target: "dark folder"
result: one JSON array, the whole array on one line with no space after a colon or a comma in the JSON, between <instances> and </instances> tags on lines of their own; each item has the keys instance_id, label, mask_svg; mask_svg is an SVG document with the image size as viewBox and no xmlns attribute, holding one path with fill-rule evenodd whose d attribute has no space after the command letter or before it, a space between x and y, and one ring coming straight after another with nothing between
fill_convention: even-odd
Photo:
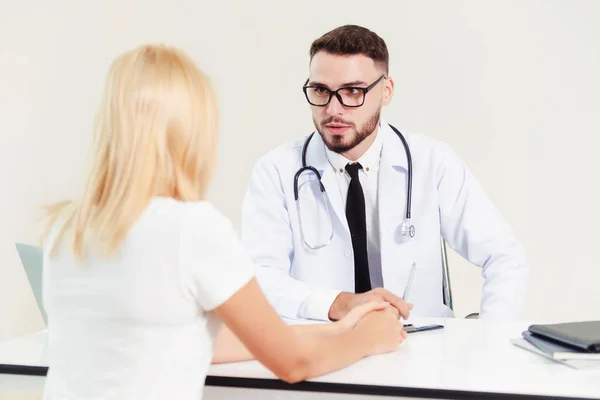
<instances>
[{"instance_id":1,"label":"dark folder","mask_svg":"<svg viewBox=\"0 0 600 400\"><path fill-rule=\"evenodd\" d=\"M583 351L592 352L600 352L600 321L583 321L581 322L576 322L553 324L543 324L531 325L528 330L533 334L541 337L572 346Z\"/></svg>"}]
</instances>

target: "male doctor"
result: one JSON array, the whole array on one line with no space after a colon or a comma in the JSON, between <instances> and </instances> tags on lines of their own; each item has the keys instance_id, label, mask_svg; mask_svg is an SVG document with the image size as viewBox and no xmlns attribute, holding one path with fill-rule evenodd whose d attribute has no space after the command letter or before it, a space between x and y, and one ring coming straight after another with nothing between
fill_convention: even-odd
<instances>
[{"instance_id":1,"label":"male doctor","mask_svg":"<svg viewBox=\"0 0 600 400\"><path fill-rule=\"evenodd\" d=\"M381 109L392 101L394 82L388 74L389 57L386 44L378 35L363 27L348 25L330 31L313 42L310 51L309 77L303 88L318 133L284 145L263 156L255 166L243 205L242 238L257 267L257 278L269 300L282 317L336 321L354 307L366 301L383 298L395 306L402 317L415 316L448 317L453 313L444 303L440 236L463 257L482 268L484 280L480 318L516 318L522 316L524 309L527 269L524 251L511 229L486 195L474 176L447 144L419 134L398 130L380 117Z\"/></svg>"}]
</instances>

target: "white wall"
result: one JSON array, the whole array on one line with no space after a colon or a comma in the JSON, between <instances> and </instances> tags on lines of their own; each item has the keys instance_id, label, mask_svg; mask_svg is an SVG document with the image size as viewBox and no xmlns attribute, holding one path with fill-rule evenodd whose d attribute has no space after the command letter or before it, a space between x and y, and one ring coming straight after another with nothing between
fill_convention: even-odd
<instances>
[{"instance_id":1,"label":"white wall","mask_svg":"<svg viewBox=\"0 0 600 400\"><path fill-rule=\"evenodd\" d=\"M213 77L219 92L223 113L221 158L211 197L239 228L241 202L253 163L263 152L312 130L309 110L300 88L307 75L308 48L313 39L340 24L357 23L375 30L387 41L391 55L391 72L397 84L396 97L384 116L396 125L447 140L468 163L521 238L530 257L533 281L529 306L530 318L549 320L600 318L598 289L600 267L596 249L600 218L596 155L599 144L600 77L600 2L594 1L369 1L241 1L105 0L101 2L25 0L0 0L0 262L0 339L39 329L42 323L14 247L14 241L36 242L38 233L39 205L76 194L81 182L93 114L108 65L122 51L145 42L162 42L183 47ZM477 308L481 283L478 269L451 255L457 312L461 316Z\"/></svg>"}]
</instances>

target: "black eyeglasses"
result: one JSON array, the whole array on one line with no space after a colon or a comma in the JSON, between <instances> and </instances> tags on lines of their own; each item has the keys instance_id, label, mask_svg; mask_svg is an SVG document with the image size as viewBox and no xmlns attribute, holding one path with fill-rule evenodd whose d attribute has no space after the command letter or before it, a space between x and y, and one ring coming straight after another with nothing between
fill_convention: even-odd
<instances>
[{"instance_id":1,"label":"black eyeglasses","mask_svg":"<svg viewBox=\"0 0 600 400\"><path fill-rule=\"evenodd\" d=\"M330 102L334 94L339 102L345 107L359 107L363 105L365 100L366 94L382 80L386 77L383 74L380 78L365 88L361 87L343 87L333 91L321 85L307 85L308 79L303 86L303 91L309 103L314 106L327 106Z\"/></svg>"}]
</instances>

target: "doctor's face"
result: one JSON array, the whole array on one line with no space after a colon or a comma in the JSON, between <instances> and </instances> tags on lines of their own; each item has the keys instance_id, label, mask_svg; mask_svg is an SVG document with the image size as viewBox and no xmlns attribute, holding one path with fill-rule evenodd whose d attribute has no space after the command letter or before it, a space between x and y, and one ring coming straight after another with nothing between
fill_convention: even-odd
<instances>
[{"instance_id":1,"label":"doctor's face","mask_svg":"<svg viewBox=\"0 0 600 400\"><path fill-rule=\"evenodd\" d=\"M340 153L346 153L358 146L374 132L378 125L382 107L390 103L393 93L393 81L385 75L385 71L370 58L363 55L336 55L321 51L314 55L310 65L310 72L308 81L305 86L305 94L311 106L313 121L317 130L330 150ZM329 93L337 90L342 102L335 94Z\"/></svg>"}]
</instances>

